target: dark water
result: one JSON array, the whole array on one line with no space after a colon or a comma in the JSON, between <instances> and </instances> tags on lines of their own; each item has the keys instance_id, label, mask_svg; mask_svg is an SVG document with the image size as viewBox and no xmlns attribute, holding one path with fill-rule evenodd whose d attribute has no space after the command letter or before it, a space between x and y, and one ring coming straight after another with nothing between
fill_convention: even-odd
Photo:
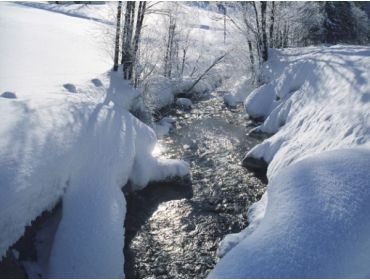
<instances>
[{"instance_id":1,"label":"dark water","mask_svg":"<svg viewBox=\"0 0 370 280\"><path fill-rule=\"evenodd\" d=\"M246 208L259 199L265 190L265 184L240 165L242 159L246 152L262 140L246 135L253 127L252 123L244 117L242 105L232 109L224 108L221 94L216 92L196 102L190 112L174 108L170 114L176 117L176 125L170 135L159 141L158 155L167 158L181 158L191 163L191 175L184 179L175 179L162 183L153 183L142 191L126 194L128 209L126 218L125 273L127 278L204 278L216 263L218 244L226 234L238 232L247 227Z\"/></svg>"}]
</instances>

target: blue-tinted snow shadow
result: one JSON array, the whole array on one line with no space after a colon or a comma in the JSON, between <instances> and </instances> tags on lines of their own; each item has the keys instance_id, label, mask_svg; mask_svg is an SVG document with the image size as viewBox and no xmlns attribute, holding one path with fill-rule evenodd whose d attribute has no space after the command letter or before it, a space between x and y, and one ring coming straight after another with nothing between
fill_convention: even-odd
<instances>
[{"instance_id":1,"label":"blue-tinted snow shadow","mask_svg":"<svg viewBox=\"0 0 370 280\"><path fill-rule=\"evenodd\" d=\"M35 8L47 11L61 14L73 17L90 20L109 25L113 25L113 22L106 20L94 17L88 16L78 13L78 11L82 8L82 4L73 4L77 6L75 9L68 11L63 11L59 9L58 10L54 4L45 3L33 2L13 2L13 3L24 6L25 7L31 8Z\"/></svg>"}]
</instances>

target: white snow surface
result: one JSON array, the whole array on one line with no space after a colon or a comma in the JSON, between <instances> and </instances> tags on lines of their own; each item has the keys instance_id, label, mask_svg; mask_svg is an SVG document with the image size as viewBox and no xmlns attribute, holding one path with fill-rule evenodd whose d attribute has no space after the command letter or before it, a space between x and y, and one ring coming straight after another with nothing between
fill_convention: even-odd
<instances>
[{"instance_id":1,"label":"white snow surface","mask_svg":"<svg viewBox=\"0 0 370 280\"><path fill-rule=\"evenodd\" d=\"M111 59L104 49L100 38L97 34L103 24L98 22L30 7L14 2L1 2L0 7L0 36L1 40L0 49L0 94L6 91L12 91L20 98L28 98L43 95L46 91L48 98L52 92L58 94L64 83L80 84L106 71L112 67Z\"/></svg>"},{"instance_id":2,"label":"white snow surface","mask_svg":"<svg viewBox=\"0 0 370 280\"><path fill-rule=\"evenodd\" d=\"M281 169L299 159L328 150L361 146L369 147L370 133L370 47L336 45L329 47L314 47L299 49L289 49L283 52L274 51L271 61L265 68L265 78L271 81L266 86L262 86L259 91L270 86L274 94L269 100L274 107L261 127L261 131L271 133L277 133L250 151L248 155L259 158L263 158L269 163L268 178L273 178Z\"/></svg>"},{"instance_id":3,"label":"white snow surface","mask_svg":"<svg viewBox=\"0 0 370 280\"><path fill-rule=\"evenodd\" d=\"M233 107L242 102L248 97L251 92L251 90L253 87L252 79L245 76L241 78L240 78L234 82L234 79L231 79L233 83L233 85L228 85L233 89L229 92L224 93L224 103L229 106ZM227 83L225 84L229 83L231 82L225 82Z\"/></svg>"},{"instance_id":4,"label":"white snow surface","mask_svg":"<svg viewBox=\"0 0 370 280\"><path fill-rule=\"evenodd\" d=\"M121 188L130 180L135 188L142 188L150 181L162 180L171 176L183 176L189 172L188 164L179 160L156 159L152 154L156 141L156 136L153 130L133 116L128 110L137 104L139 93L121 79L121 75L105 71L111 67L111 61L106 59L99 43L89 36L88 30L92 28L92 21L13 3L0 3L0 86L0 92L14 93L17 98L7 98L8 93L0 97L0 256L4 256L7 249L20 238L29 224L44 211L52 209L59 200L63 201L62 217L55 235L47 268L43 268L46 261L42 260L40 271L47 271L46 277L69 278L123 278L123 267L124 223L126 204Z\"/></svg>"},{"instance_id":5,"label":"white snow surface","mask_svg":"<svg viewBox=\"0 0 370 280\"><path fill-rule=\"evenodd\" d=\"M367 278L370 274L369 264L370 260L370 220L368 214L370 210L370 175L368 171L370 164L370 153L369 149L352 148L325 152L315 157L311 157L298 162L281 171L282 172L271 180L268 191L269 199L265 215L260 224L219 262L209 276L211 278Z\"/></svg>"},{"instance_id":6,"label":"white snow surface","mask_svg":"<svg viewBox=\"0 0 370 280\"><path fill-rule=\"evenodd\" d=\"M262 158L269 163L267 174L270 183L262 199L251 207L248 212L250 225L242 233L227 236L220 244L219 257L224 256L208 277L215 278L276 278L296 277L301 278L332 277L336 278L349 277L369 277L370 235L368 202L370 185L369 167L370 157L370 47L338 45L288 49L282 51L270 50L271 58L262 71L266 84L252 92L245 100L246 112L255 117L264 117L265 121L258 129L264 132L275 134L251 150L247 157Z\"/></svg>"}]
</instances>

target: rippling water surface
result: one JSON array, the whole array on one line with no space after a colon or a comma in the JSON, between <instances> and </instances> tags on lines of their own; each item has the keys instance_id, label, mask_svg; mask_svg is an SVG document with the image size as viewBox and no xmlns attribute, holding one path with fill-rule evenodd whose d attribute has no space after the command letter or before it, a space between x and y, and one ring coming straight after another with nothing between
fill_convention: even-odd
<instances>
[{"instance_id":1,"label":"rippling water surface","mask_svg":"<svg viewBox=\"0 0 370 280\"><path fill-rule=\"evenodd\" d=\"M253 127L251 122L244 117L242 105L234 109L224 108L221 94L216 92L195 102L192 110L186 111L174 108L169 115L176 117L176 124L170 135L160 140L154 152L159 156L167 158L181 158L191 163L191 175L184 179L176 179L168 182L151 184L142 191L126 194L128 209L126 220L125 271L127 278L204 278L217 261L217 253L218 244L226 234L238 232L247 226L246 211L247 207L260 198L264 191L266 185L240 165L242 159L246 152L262 140L246 135Z\"/></svg>"}]
</instances>

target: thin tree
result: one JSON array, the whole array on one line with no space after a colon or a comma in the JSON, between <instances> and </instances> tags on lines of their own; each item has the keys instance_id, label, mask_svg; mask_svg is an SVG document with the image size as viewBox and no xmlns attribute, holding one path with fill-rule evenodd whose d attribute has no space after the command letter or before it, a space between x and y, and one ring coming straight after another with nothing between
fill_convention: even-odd
<instances>
[{"instance_id":1,"label":"thin tree","mask_svg":"<svg viewBox=\"0 0 370 280\"><path fill-rule=\"evenodd\" d=\"M136 3L132 1L128 1L126 5L125 21L124 32L124 39L122 51L122 55L123 75L124 79L129 80L131 80L132 76L133 55L132 48L132 37L134 26L135 5Z\"/></svg>"},{"instance_id":2,"label":"thin tree","mask_svg":"<svg viewBox=\"0 0 370 280\"><path fill-rule=\"evenodd\" d=\"M271 1L271 7L270 20L269 37L269 47L272 48L274 47L274 30L275 12L275 2L273 1Z\"/></svg>"},{"instance_id":3,"label":"thin tree","mask_svg":"<svg viewBox=\"0 0 370 280\"><path fill-rule=\"evenodd\" d=\"M264 62L267 61L268 57L268 44L267 40L266 23L266 15L267 1L261 1L261 20L262 38L262 59Z\"/></svg>"},{"instance_id":4,"label":"thin tree","mask_svg":"<svg viewBox=\"0 0 370 280\"><path fill-rule=\"evenodd\" d=\"M145 13L146 7L146 1L140 1L139 4L136 21L136 25L134 38L133 45L133 51L132 55L133 59L134 60L130 71L133 72L133 68L137 63L137 57L141 32L144 20ZM134 83L136 87L138 84L139 78L136 72L135 71L134 79Z\"/></svg>"},{"instance_id":5,"label":"thin tree","mask_svg":"<svg viewBox=\"0 0 370 280\"><path fill-rule=\"evenodd\" d=\"M116 20L117 21L116 26L116 33L115 42L114 61L114 65L113 70L116 71L118 70L119 54L120 36L121 17L122 9L122 1L118 1L117 11Z\"/></svg>"}]
</instances>

